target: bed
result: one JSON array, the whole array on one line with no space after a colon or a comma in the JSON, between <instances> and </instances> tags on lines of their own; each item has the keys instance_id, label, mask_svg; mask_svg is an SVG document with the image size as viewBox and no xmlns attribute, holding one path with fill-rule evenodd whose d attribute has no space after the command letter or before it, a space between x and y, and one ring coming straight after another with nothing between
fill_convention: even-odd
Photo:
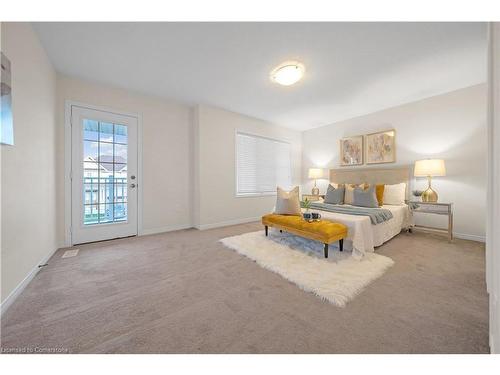
<instances>
[{"instance_id":1,"label":"bed","mask_svg":"<svg viewBox=\"0 0 500 375\"><path fill-rule=\"evenodd\" d=\"M385 205L381 207L390 210L393 216L392 218L382 223L373 225L369 217L352 215L341 213L337 213L314 209L314 211L320 212L323 220L329 220L335 222L340 222L348 227L348 234L344 245L347 250L352 250L352 253L355 258L361 258L366 252L374 252L375 248L381 245L400 233L403 229L407 229L413 225L413 217L407 204L402 205ZM371 184L389 184L406 183L406 199L409 195L410 167L406 166L402 167L381 169L375 168L345 169L334 169L330 170L330 183L342 184L347 183L361 184L365 182Z\"/></svg>"}]
</instances>

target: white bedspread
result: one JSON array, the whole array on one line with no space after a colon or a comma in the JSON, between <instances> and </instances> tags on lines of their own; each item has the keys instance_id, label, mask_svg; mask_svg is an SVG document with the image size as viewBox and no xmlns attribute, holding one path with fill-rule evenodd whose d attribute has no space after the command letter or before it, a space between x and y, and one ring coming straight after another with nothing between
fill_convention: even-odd
<instances>
[{"instance_id":1,"label":"white bedspread","mask_svg":"<svg viewBox=\"0 0 500 375\"><path fill-rule=\"evenodd\" d=\"M389 209L393 213L393 218L380 224L375 225L371 224L369 217L336 213L314 209L313 212L321 212L322 219L342 223L348 227L348 235L344 243L344 247L348 250L352 250L352 255L357 258L361 258L366 252L374 252L374 248L381 245L401 232L402 229L409 227L412 222L412 217L407 205L396 206L394 205L385 205L381 208Z\"/></svg>"}]
</instances>

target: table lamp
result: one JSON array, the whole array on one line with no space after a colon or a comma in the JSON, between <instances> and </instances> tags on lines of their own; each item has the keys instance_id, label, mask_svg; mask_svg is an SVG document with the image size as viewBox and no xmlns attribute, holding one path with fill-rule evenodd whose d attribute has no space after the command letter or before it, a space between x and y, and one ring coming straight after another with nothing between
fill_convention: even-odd
<instances>
[{"instance_id":1,"label":"table lamp","mask_svg":"<svg viewBox=\"0 0 500 375\"><path fill-rule=\"evenodd\" d=\"M319 188L317 188L316 184L316 180L322 178L323 178L323 170L319 168L310 168L308 172L308 175L309 179L314 179L314 186L312 190L312 195L319 195Z\"/></svg>"},{"instance_id":2,"label":"table lamp","mask_svg":"<svg viewBox=\"0 0 500 375\"><path fill-rule=\"evenodd\" d=\"M414 174L415 177L427 177L428 181L428 188L423 192L421 197L423 202L437 202L438 198L438 193L431 188L431 181L433 176L445 176L446 172L444 160L438 159L427 159L423 160L415 161Z\"/></svg>"}]
</instances>

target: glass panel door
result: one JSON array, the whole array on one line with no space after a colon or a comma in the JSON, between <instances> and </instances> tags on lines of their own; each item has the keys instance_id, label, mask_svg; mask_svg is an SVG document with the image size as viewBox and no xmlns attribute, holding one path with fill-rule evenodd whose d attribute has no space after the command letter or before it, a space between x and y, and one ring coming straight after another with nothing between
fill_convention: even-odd
<instances>
[{"instance_id":1,"label":"glass panel door","mask_svg":"<svg viewBox=\"0 0 500 375\"><path fill-rule=\"evenodd\" d=\"M77 196L81 197L81 201L74 195L72 199L73 217L72 223L74 240L82 242L119 237L125 234L130 235L137 234L137 204L136 193L138 184L136 179L137 157L137 119L125 116L78 107L72 107L72 166L73 172L72 191L80 190ZM122 224L118 228L108 227L113 224ZM97 229L105 225L107 229ZM123 227L130 224L127 229Z\"/></svg>"}]
</instances>

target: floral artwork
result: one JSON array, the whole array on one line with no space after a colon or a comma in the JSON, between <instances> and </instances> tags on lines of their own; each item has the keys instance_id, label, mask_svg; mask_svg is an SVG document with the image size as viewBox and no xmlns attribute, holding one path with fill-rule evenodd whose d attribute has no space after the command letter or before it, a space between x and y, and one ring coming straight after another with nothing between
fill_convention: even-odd
<instances>
[{"instance_id":1,"label":"floral artwork","mask_svg":"<svg viewBox=\"0 0 500 375\"><path fill-rule=\"evenodd\" d=\"M388 130L390 131L385 131L366 135L366 163L368 164L389 163L397 161L396 160L395 131L396 130Z\"/></svg>"},{"instance_id":2,"label":"floral artwork","mask_svg":"<svg viewBox=\"0 0 500 375\"><path fill-rule=\"evenodd\" d=\"M340 158L341 166L363 165L363 136L354 136L350 137L344 138L340 140Z\"/></svg>"}]
</instances>

